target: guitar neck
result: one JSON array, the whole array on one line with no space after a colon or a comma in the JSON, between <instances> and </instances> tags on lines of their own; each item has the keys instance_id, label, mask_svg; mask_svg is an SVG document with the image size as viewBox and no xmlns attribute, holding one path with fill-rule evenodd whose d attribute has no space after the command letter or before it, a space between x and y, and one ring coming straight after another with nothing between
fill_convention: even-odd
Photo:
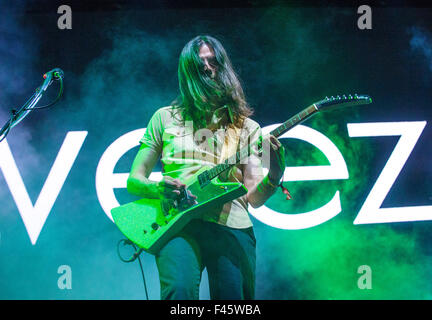
<instances>
[{"instance_id":1,"label":"guitar neck","mask_svg":"<svg viewBox=\"0 0 432 320\"><path fill-rule=\"evenodd\" d=\"M210 182L210 181L226 170L235 165L250 155L251 148L259 141L255 141L250 144L240 149L237 153L232 156L228 158L222 163L207 171L202 173L201 175L202 182L200 179L201 184L204 185ZM304 121L310 117L315 113L318 112L318 108L313 104L286 121L275 129L270 132L271 135L278 137L297 125Z\"/></svg>"}]
</instances>

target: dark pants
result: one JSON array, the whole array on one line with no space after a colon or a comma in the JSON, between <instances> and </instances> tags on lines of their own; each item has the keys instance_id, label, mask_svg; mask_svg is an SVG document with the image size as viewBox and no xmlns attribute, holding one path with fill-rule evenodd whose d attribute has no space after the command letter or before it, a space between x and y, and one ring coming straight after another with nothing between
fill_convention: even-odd
<instances>
[{"instance_id":1,"label":"dark pants","mask_svg":"<svg viewBox=\"0 0 432 320\"><path fill-rule=\"evenodd\" d=\"M214 223L198 220L192 220L181 233L166 244L155 257L159 273L161 289L161 299L190 300L199 300L199 289L202 271L206 266L209 280L210 295L211 299L224 299L228 300L243 299L254 299L255 291L256 240L252 228L242 229L234 229Z\"/></svg>"}]
</instances>

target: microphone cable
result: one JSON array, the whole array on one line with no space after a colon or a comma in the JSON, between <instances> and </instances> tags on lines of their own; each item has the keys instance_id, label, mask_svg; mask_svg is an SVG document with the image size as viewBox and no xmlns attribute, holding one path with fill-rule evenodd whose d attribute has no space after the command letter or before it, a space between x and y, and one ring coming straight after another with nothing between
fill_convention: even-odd
<instances>
[{"instance_id":1,"label":"microphone cable","mask_svg":"<svg viewBox=\"0 0 432 320\"><path fill-rule=\"evenodd\" d=\"M127 239L121 239L117 244L117 253L119 257L120 260L126 263L128 263L132 262L136 259L138 258L138 260L143 280L143 283L146 295L146 300L149 300L145 277L143 267L140 256L141 252L142 253L143 249L138 249L136 245L131 241ZM122 243L123 241L123 246L127 245L131 245L134 248L135 252L130 259L125 259L121 256L120 251L120 243Z\"/></svg>"}]
</instances>

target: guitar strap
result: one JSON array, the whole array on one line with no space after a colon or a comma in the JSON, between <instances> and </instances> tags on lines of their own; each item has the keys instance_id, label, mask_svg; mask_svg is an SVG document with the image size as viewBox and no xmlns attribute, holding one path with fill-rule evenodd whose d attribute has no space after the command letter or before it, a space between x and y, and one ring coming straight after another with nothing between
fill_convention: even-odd
<instances>
[{"instance_id":1,"label":"guitar strap","mask_svg":"<svg viewBox=\"0 0 432 320\"><path fill-rule=\"evenodd\" d=\"M220 164L226 159L238 151L239 143L240 136L242 129L237 127L231 124L225 132L224 143L222 147L221 154L219 161ZM283 181L276 187L281 187L282 191L286 196L286 200L293 199L288 189L283 186ZM224 173L225 178L228 178L231 172L234 167L232 167L229 171ZM234 178L239 182L237 178ZM242 124L243 127L243 121Z\"/></svg>"},{"instance_id":2,"label":"guitar strap","mask_svg":"<svg viewBox=\"0 0 432 320\"><path fill-rule=\"evenodd\" d=\"M230 126L225 130L224 141L221 151L221 155L219 161L219 163L221 163L231 156L237 152L238 145L241 131L241 129L234 126Z\"/></svg>"},{"instance_id":3,"label":"guitar strap","mask_svg":"<svg viewBox=\"0 0 432 320\"><path fill-rule=\"evenodd\" d=\"M242 129L231 125L225 130L224 141L221 151L221 154L219 158L219 164L221 163L231 156L237 152L241 130ZM228 170L222 173L220 177L221 181L227 181L231 173L231 170L236 166L233 166Z\"/></svg>"}]
</instances>

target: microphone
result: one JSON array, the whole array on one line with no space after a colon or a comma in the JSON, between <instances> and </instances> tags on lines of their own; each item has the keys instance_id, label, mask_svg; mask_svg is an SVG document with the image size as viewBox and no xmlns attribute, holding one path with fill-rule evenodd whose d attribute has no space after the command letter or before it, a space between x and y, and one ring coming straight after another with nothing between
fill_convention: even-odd
<instances>
[{"instance_id":1,"label":"microphone","mask_svg":"<svg viewBox=\"0 0 432 320\"><path fill-rule=\"evenodd\" d=\"M43 75L43 78L46 79L50 76L55 80L63 79L64 77L64 72L59 68L54 68Z\"/></svg>"}]
</instances>

